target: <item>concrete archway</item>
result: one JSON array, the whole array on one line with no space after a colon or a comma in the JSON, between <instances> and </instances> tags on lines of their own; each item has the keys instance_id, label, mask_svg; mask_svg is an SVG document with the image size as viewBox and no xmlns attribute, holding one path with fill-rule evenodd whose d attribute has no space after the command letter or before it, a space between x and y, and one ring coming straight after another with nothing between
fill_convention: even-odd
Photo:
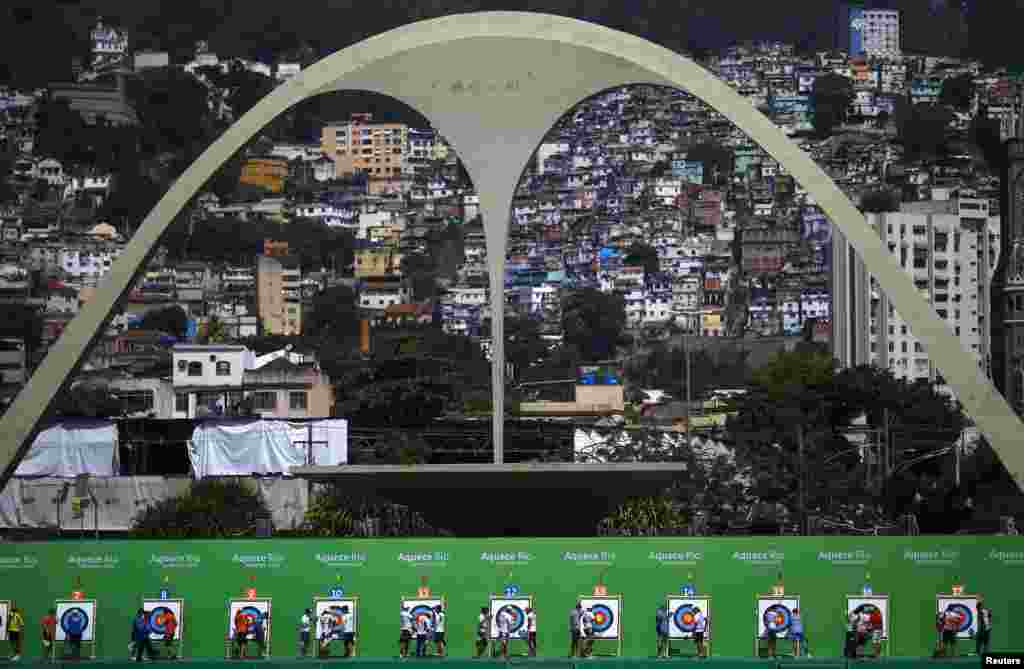
<instances>
[{"instance_id":1,"label":"concrete archway","mask_svg":"<svg viewBox=\"0 0 1024 669\"><path fill-rule=\"evenodd\" d=\"M309 97L338 90L366 90L393 96L424 114L452 144L466 166L479 194L486 232L492 305L503 305L503 279L511 201L522 170L541 140L563 113L602 90L636 83L683 88L715 108L764 148L802 184L851 243L926 346L931 359L941 361L944 376L1017 481L1024 489L1024 451L1019 446L1022 423L922 297L860 213L832 181L768 119L727 85L688 59L638 37L578 20L542 14L518 12L485 12L456 15L415 23L378 35L325 58L267 96L208 148L175 183L146 218L94 298L72 322L0 423L5 483L36 433L38 422L106 322L111 309L128 288L173 217L221 165L251 137L286 109ZM499 307L493 317L493 396L495 408L503 407L503 313ZM503 462L501 411L496 411L493 425L496 462Z\"/></svg>"}]
</instances>

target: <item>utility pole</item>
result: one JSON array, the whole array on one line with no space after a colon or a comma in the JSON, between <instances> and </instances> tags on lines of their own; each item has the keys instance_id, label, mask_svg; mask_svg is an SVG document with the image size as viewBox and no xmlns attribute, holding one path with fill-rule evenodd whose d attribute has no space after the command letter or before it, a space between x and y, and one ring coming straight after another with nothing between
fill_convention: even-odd
<instances>
[{"instance_id":1,"label":"utility pole","mask_svg":"<svg viewBox=\"0 0 1024 669\"><path fill-rule=\"evenodd\" d=\"M691 444L692 396L692 385L691 381L692 374L691 369L692 367L690 349L688 338L684 335L683 339L684 351L685 376L686 392L686 421L685 430L686 446L688 450Z\"/></svg>"},{"instance_id":2,"label":"utility pole","mask_svg":"<svg viewBox=\"0 0 1024 669\"><path fill-rule=\"evenodd\" d=\"M804 536L807 532L807 521L805 475L804 446L804 432L803 425L798 422L796 426L798 469L798 500L800 523L800 534Z\"/></svg>"}]
</instances>

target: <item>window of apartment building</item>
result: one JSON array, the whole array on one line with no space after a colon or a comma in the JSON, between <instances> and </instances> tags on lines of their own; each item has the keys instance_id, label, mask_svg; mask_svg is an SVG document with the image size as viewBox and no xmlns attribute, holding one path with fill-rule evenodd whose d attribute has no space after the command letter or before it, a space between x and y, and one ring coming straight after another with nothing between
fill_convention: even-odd
<instances>
[{"instance_id":1,"label":"window of apartment building","mask_svg":"<svg viewBox=\"0 0 1024 669\"><path fill-rule=\"evenodd\" d=\"M219 361L216 365L216 376L230 376L231 372L231 366L230 362L224 361Z\"/></svg>"},{"instance_id":2,"label":"window of apartment building","mask_svg":"<svg viewBox=\"0 0 1024 669\"><path fill-rule=\"evenodd\" d=\"M904 341L901 346L901 352L906 353L908 352L908 342Z\"/></svg>"},{"instance_id":3,"label":"window of apartment building","mask_svg":"<svg viewBox=\"0 0 1024 669\"><path fill-rule=\"evenodd\" d=\"M259 411L272 411L276 409L276 392L256 392L252 394L252 401L253 409Z\"/></svg>"},{"instance_id":4,"label":"window of apartment building","mask_svg":"<svg viewBox=\"0 0 1024 669\"><path fill-rule=\"evenodd\" d=\"M306 410L308 407L308 396L307 392L304 391L300 392L289 392L289 405L291 410Z\"/></svg>"},{"instance_id":5,"label":"window of apartment building","mask_svg":"<svg viewBox=\"0 0 1024 669\"><path fill-rule=\"evenodd\" d=\"M901 328L901 335L906 336L908 333L908 328L906 325L902 325Z\"/></svg>"},{"instance_id":6,"label":"window of apartment building","mask_svg":"<svg viewBox=\"0 0 1024 669\"><path fill-rule=\"evenodd\" d=\"M889 342L888 345L888 349L890 353L896 352L895 351L895 343L893 342Z\"/></svg>"},{"instance_id":7,"label":"window of apartment building","mask_svg":"<svg viewBox=\"0 0 1024 669\"><path fill-rule=\"evenodd\" d=\"M202 376L202 363L195 361L187 363L187 376L193 377Z\"/></svg>"},{"instance_id":8,"label":"window of apartment building","mask_svg":"<svg viewBox=\"0 0 1024 669\"><path fill-rule=\"evenodd\" d=\"M189 409L189 396L185 393L175 393L175 411L179 413L187 413Z\"/></svg>"},{"instance_id":9,"label":"window of apartment building","mask_svg":"<svg viewBox=\"0 0 1024 669\"><path fill-rule=\"evenodd\" d=\"M914 347L914 352L917 353L921 353L925 352L923 347L919 342L915 342Z\"/></svg>"}]
</instances>

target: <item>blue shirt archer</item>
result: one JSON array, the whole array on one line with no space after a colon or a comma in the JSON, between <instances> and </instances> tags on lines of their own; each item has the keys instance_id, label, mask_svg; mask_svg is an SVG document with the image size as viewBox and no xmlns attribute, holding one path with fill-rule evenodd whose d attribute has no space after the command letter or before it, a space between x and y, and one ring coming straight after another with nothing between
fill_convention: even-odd
<instances>
[{"instance_id":1,"label":"blue shirt archer","mask_svg":"<svg viewBox=\"0 0 1024 669\"><path fill-rule=\"evenodd\" d=\"M669 613L665 607L661 607L657 609L656 616L656 634L663 636L668 636L669 630Z\"/></svg>"}]
</instances>

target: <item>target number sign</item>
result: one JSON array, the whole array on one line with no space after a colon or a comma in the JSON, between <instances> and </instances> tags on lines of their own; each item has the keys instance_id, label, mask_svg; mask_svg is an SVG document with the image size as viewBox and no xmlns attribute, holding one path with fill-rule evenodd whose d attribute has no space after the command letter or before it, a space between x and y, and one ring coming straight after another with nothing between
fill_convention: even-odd
<instances>
[{"instance_id":1,"label":"target number sign","mask_svg":"<svg viewBox=\"0 0 1024 669\"><path fill-rule=\"evenodd\" d=\"M977 622L978 618L977 607L977 597L966 595L937 595L937 613L951 611L959 615L960 623L957 633L957 638L971 638L977 631Z\"/></svg>"},{"instance_id":2,"label":"target number sign","mask_svg":"<svg viewBox=\"0 0 1024 669\"><path fill-rule=\"evenodd\" d=\"M56 641L68 641L72 635L81 635L81 640L85 642L91 642L95 640L94 632L96 623L96 600L58 600L56 604Z\"/></svg>"},{"instance_id":3,"label":"target number sign","mask_svg":"<svg viewBox=\"0 0 1024 669\"><path fill-rule=\"evenodd\" d=\"M264 629L265 638L270 639L270 623L271 599L234 599L229 601L228 608L227 625L229 638L235 638L236 620L241 617L245 618L250 627L257 622L262 622Z\"/></svg>"},{"instance_id":4,"label":"target number sign","mask_svg":"<svg viewBox=\"0 0 1024 669\"><path fill-rule=\"evenodd\" d=\"M879 640L889 640L889 600L887 596L881 595L848 595L847 600L847 620L853 613L869 615L871 634L880 633Z\"/></svg>"},{"instance_id":5,"label":"target number sign","mask_svg":"<svg viewBox=\"0 0 1024 669\"><path fill-rule=\"evenodd\" d=\"M498 631L498 616L504 612L510 614L509 639L527 639L527 631L526 609L532 607L532 597L492 597L490 603L490 640L496 640L500 638Z\"/></svg>"},{"instance_id":6,"label":"target number sign","mask_svg":"<svg viewBox=\"0 0 1024 669\"><path fill-rule=\"evenodd\" d=\"M0 641L8 641L8 632L7 628L11 609L11 602L8 600L0 600Z\"/></svg>"},{"instance_id":7,"label":"target number sign","mask_svg":"<svg viewBox=\"0 0 1024 669\"><path fill-rule=\"evenodd\" d=\"M705 640L711 640L711 610L709 597L692 597L668 596L669 634L669 639L691 639L695 630L695 609L699 608L704 615L706 623L705 630Z\"/></svg>"},{"instance_id":8,"label":"target number sign","mask_svg":"<svg viewBox=\"0 0 1024 669\"><path fill-rule=\"evenodd\" d=\"M355 635L357 631L358 611L358 599L354 597L340 597L338 598L320 598L314 600L315 620L319 626L320 617L326 612L330 613L334 619L336 633L351 633ZM347 614L342 611L347 606ZM340 627L344 618L344 628Z\"/></svg>"},{"instance_id":9,"label":"target number sign","mask_svg":"<svg viewBox=\"0 0 1024 669\"><path fill-rule=\"evenodd\" d=\"M799 597L794 595L780 596L759 596L757 604L755 638L767 638L770 634L774 634L776 638L783 639L788 638L793 617L793 611L799 609Z\"/></svg>"},{"instance_id":10,"label":"target number sign","mask_svg":"<svg viewBox=\"0 0 1024 669\"><path fill-rule=\"evenodd\" d=\"M414 628L419 619L424 617L428 618L432 618L437 606L441 606L445 608L444 597L435 597L421 598L418 597L414 598L402 598L402 606L408 608L411 614Z\"/></svg>"},{"instance_id":11,"label":"target number sign","mask_svg":"<svg viewBox=\"0 0 1024 669\"><path fill-rule=\"evenodd\" d=\"M177 641L183 639L183 599L144 599L141 606L146 612L151 631L150 640L160 640L166 638L166 631L170 622L174 622L174 632L173 639Z\"/></svg>"},{"instance_id":12,"label":"target number sign","mask_svg":"<svg viewBox=\"0 0 1024 669\"><path fill-rule=\"evenodd\" d=\"M621 615L622 607L621 596L605 596L599 597L589 596L581 596L577 599L582 605L584 610L590 609L593 617L593 639L600 639L616 640L620 638L621 630Z\"/></svg>"}]
</instances>

